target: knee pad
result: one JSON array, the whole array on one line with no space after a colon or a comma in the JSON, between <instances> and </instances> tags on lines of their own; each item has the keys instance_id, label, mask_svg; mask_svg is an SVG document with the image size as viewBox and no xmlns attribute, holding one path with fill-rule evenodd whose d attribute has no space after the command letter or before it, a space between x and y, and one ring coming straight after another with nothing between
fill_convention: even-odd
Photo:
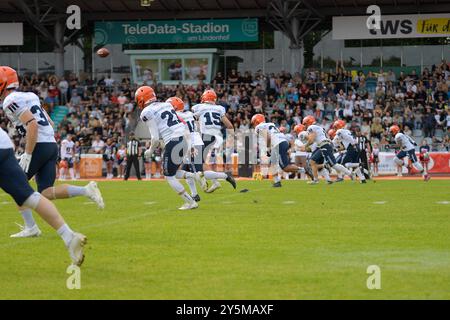
<instances>
[{"instance_id":1,"label":"knee pad","mask_svg":"<svg viewBox=\"0 0 450 320\"><path fill-rule=\"evenodd\" d=\"M42 197L40 193L36 192L35 192L24 202L23 206L24 206L28 207L34 210L38 207L41 197Z\"/></svg>"},{"instance_id":2,"label":"knee pad","mask_svg":"<svg viewBox=\"0 0 450 320\"><path fill-rule=\"evenodd\" d=\"M399 157L394 157L394 161L397 165L402 166L404 164L403 160L398 158Z\"/></svg>"}]
</instances>

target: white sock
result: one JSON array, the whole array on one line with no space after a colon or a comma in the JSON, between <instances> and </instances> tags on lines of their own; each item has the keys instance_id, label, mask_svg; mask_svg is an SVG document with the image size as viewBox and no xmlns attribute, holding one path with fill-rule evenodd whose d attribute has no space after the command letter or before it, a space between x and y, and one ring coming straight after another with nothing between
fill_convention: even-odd
<instances>
[{"instance_id":1,"label":"white sock","mask_svg":"<svg viewBox=\"0 0 450 320\"><path fill-rule=\"evenodd\" d=\"M176 175L176 179L190 179L190 178L194 179L196 175L193 173L182 170L177 170Z\"/></svg>"},{"instance_id":2,"label":"white sock","mask_svg":"<svg viewBox=\"0 0 450 320\"><path fill-rule=\"evenodd\" d=\"M355 172L358 177L361 181L364 181L365 180L365 176L364 175L361 171L361 168L357 167L359 168L356 168Z\"/></svg>"},{"instance_id":3,"label":"white sock","mask_svg":"<svg viewBox=\"0 0 450 320\"><path fill-rule=\"evenodd\" d=\"M415 162L414 164L413 162L413 166L422 174L425 174L424 168L423 167L419 162Z\"/></svg>"},{"instance_id":4,"label":"white sock","mask_svg":"<svg viewBox=\"0 0 450 320\"><path fill-rule=\"evenodd\" d=\"M186 180L186 181L191 191L192 198L193 197L195 196L198 195L198 192L197 192L195 180L193 178L189 178L187 179Z\"/></svg>"},{"instance_id":5,"label":"white sock","mask_svg":"<svg viewBox=\"0 0 450 320\"><path fill-rule=\"evenodd\" d=\"M332 167L338 172L340 172L345 174L346 175L351 175L351 172L346 168L342 165L340 164L336 164Z\"/></svg>"},{"instance_id":6,"label":"white sock","mask_svg":"<svg viewBox=\"0 0 450 320\"><path fill-rule=\"evenodd\" d=\"M69 171L71 179L74 179L74 169L73 168L69 168Z\"/></svg>"},{"instance_id":7,"label":"white sock","mask_svg":"<svg viewBox=\"0 0 450 320\"><path fill-rule=\"evenodd\" d=\"M71 229L66 223L57 230L57 232L60 235L64 242L66 246L68 246L74 235L74 233Z\"/></svg>"},{"instance_id":8,"label":"white sock","mask_svg":"<svg viewBox=\"0 0 450 320\"><path fill-rule=\"evenodd\" d=\"M21 209L20 212L24 221L26 227L28 228L32 228L36 223L34 219L32 214L32 210L28 208L24 209Z\"/></svg>"},{"instance_id":9,"label":"white sock","mask_svg":"<svg viewBox=\"0 0 450 320\"><path fill-rule=\"evenodd\" d=\"M62 167L59 171L60 177L60 179L65 179L64 171L65 171Z\"/></svg>"},{"instance_id":10,"label":"white sock","mask_svg":"<svg viewBox=\"0 0 450 320\"><path fill-rule=\"evenodd\" d=\"M329 173L329 170L325 168L323 168L319 173L323 176L326 181L331 181Z\"/></svg>"},{"instance_id":11,"label":"white sock","mask_svg":"<svg viewBox=\"0 0 450 320\"><path fill-rule=\"evenodd\" d=\"M86 195L86 188L84 187L82 187L70 185L67 188L67 190L69 197L84 196Z\"/></svg>"},{"instance_id":12,"label":"white sock","mask_svg":"<svg viewBox=\"0 0 450 320\"><path fill-rule=\"evenodd\" d=\"M220 179L226 179L227 177L227 175L223 172L206 171L204 172L204 176L207 180Z\"/></svg>"},{"instance_id":13,"label":"white sock","mask_svg":"<svg viewBox=\"0 0 450 320\"><path fill-rule=\"evenodd\" d=\"M179 195L187 202L191 203L195 202L191 196L186 192L183 193Z\"/></svg>"},{"instance_id":14,"label":"white sock","mask_svg":"<svg viewBox=\"0 0 450 320\"><path fill-rule=\"evenodd\" d=\"M281 181L281 179L280 175L276 174L278 175L274 175L273 178L274 183L277 183Z\"/></svg>"}]
</instances>

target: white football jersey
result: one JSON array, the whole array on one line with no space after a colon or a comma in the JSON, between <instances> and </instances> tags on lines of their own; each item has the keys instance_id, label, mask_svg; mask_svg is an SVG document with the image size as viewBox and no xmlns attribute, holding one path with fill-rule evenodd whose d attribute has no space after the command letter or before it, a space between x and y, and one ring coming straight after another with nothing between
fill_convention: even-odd
<instances>
[{"instance_id":1,"label":"white football jersey","mask_svg":"<svg viewBox=\"0 0 450 320\"><path fill-rule=\"evenodd\" d=\"M161 137L166 145L170 140L180 137L184 135L186 128L185 124L179 119L176 112L170 103L160 102L154 102L142 110L140 117L143 122L146 123L150 130L154 129L159 135L158 139Z\"/></svg>"},{"instance_id":2,"label":"white football jersey","mask_svg":"<svg viewBox=\"0 0 450 320\"><path fill-rule=\"evenodd\" d=\"M11 140L8 135L4 130L0 128L0 149L9 149L14 148Z\"/></svg>"},{"instance_id":3,"label":"white football jersey","mask_svg":"<svg viewBox=\"0 0 450 320\"><path fill-rule=\"evenodd\" d=\"M324 142L330 142L330 140L328 139L324 128L321 127L316 125L310 125L307 130L308 133L315 133L316 135L314 142L315 143L318 145L319 145Z\"/></svg>"},{"instance_id":4,"label":"white football jersey","mask_svg":"<svg viewBox=\"0 0 450 320\"><path fill-rule=\"evenodd\" d=\"M300 142L302 144L298 146L305 146L308 142L308 132L306 131L304 131L299 134L298 139ZM315 143L311 144L309 147L312 153L313 152L317 149L317 144Z\"/></svg>"},{"instance_id":5,"label":"white football jersey","mask_svg":"<svg viewBox=\"0 0 450 320\"><path fill-rule=\"evenodd\" d=\"M414 140L410 137L400 132L396 134L395 138L395 142L400 146L401 150L405 151L409 151L410 150L415 149L415 144Z\"/></svg>"},{"instance_id":6,"label":"white football jersey","mask_svg":"<svg viewBox=\"0 0 450 320\"><path fill-rule=\"evenodd\" d=\"M37 143L56 143L54 136L54 130L49 121L48 120L46 112L41 106L40 101L37 95L31 92L19 92L15 91L8 95L3 102L3 108L8 118L16 127L20 126L26 131L26 124L23 124L20 120L20 116L28 109L33 115L38 125L38 132Z\"/></svg>"},{"instance_id":7,"label":"white football jersey","mask_svg":"<svg viewBox=\"0 0 450 320\"><path fill-rule=\"evenodd\" d=\"M349 130L347 129L340 129L336 131L336 137L339 142L342 143L345 148L346 149L347 149L349 145L355 145L356 143L356 141Z\"/></svg>"},{"instance_id":8,"label":"white football jersey","mask_svg":"<svg viewBox=\"0 0 450 320\"><path fill-rule=\"evenodd\" d=\"M196 125L196 121L195 121L193 113L189 111L186 111L182 112L177 112L178 116L185 121L190 133L191 137L191 145L194 146L199 146L204 145L203 140L202 142L201 136Z\"/></svg>"},{"instance_id":9,"label":"white football jersey","mask_svg":"<svg viewBox=\"0 0 450 320\"><path fill-rule=\"evenodd\" d=\"M259 136L266 135L270 135L271 142L271 146L272 148L278 145L282 142L287 140L286 135L280 132L278 128L272 123L261 123L255 127L256 134Z\"/></svg>"},{"instance_id":10,"label":"white football jersey","mask_svg":"<svg viewBox=\"0 0 450 320\"><path fill-rule=\"evenodd\" d=\"M202 134L206 134L214 136L222 135L221 131L222 127L222 119L226 112L224 107L219 105L212 104L208 104L204 103L193 106L192 111L194 115L198 120L200 124L200 131Z\"/></svg>"},{"instance_id":11,"label":"white football jersey","mask_svg":"<svg viewBox=\"0 0 450 320\"><path fill-rule=\"evenodd\" d=\"M73 153L74 143L75 142L64 139L61 143L61 148L60 152L61 156L62 159L71 158L73 157Z\"/></svg>"}]
</instances>

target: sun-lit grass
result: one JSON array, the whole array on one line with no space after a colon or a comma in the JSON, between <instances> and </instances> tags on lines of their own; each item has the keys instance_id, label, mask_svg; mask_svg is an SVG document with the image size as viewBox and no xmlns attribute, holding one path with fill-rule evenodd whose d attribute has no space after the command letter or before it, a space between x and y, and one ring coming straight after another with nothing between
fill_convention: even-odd
<instances>
[{"instance_id":1,"label":"sun-lit grass","mask_svg":"<svg viewBox=\"0 0 450 320\"><path fill-rule=\"evenodd\" d=\"M57 206L73 229L84 233L89 237L81 278L82 290L67 290L66 283L69 258L59 237L39 219L39 224L44 234L40 239L10 239L9 234L17 231L15 223L22 221L9 196L0 192L0 299L53 299L253 299L331 299L450 298L450 205L437 202L450 201L450 181L381 181L360 185L349 181L341 184L309 186L300 181L285 182L282 189L272 189L269 182L239 182L238 189L249 188L247 193L234 192L225 181L222 189L211 195L203 194L199 209L189 212L178 212L181 201L165 182L100 182L107 208L102 212L84 198L56 201ZM381 269L381 290L367 290L368 265L378 265Z\"/></svg>"}]
</instances>

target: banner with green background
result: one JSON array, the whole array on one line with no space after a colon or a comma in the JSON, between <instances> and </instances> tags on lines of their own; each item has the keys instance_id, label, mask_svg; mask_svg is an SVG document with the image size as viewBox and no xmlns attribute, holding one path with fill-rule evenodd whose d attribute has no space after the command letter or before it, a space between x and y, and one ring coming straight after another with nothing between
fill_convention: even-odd
<instances>
[{"instance_id":1,"label":"banner with green background","mask_svg":"<svg viewBox=\"0 0 450 320\"><path fill-rule=\"evenodd\" d=\"M95 40L97 44L143 44L152 43L156 44L173 43L200 43L223 42L251 42L258 41L258 19L211 19L207 20L169 20L131 21L121 21L95 22Z\"/></svg>"}]
</instances>

